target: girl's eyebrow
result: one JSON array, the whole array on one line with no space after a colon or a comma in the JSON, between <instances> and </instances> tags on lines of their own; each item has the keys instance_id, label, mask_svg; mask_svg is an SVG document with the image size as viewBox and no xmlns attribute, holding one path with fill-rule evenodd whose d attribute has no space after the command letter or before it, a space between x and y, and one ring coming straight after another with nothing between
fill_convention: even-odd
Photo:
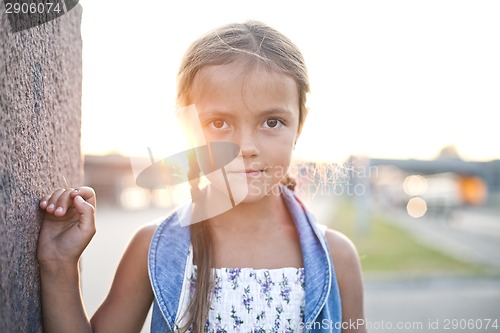
<instances>
[{"instance_id":1,"label":"girl's eyebrow","mask_svg":"<svg viewBox=\"0 0 500 333\"><path fill-rule=\"evenodd\" d=\"M259 116L272 115L276 115L291 116L292 112L288 109L279 107L274 107L276 108L265 109L267 110L259 111L255 112L255 114ZM223 111L217 110L209 110L207 111L201 111L199 112L199 116L208 117L234 117L235 115L234 113L230 112Z\"/></svg>"},{"instance_id":2,"label":"girl's eyebrow","mask_svg":"<svg viewBox=\"0 0 500 333\"><path fill-rule=\"evenodd\" d=\"M274 108L273 108L265 110L260 113L264 114L268 114L271 115L280 114L286 116L291 116L292 114L292 113L289 109L278 107Z\"/></svg>"},{"instance_id":3,"label":"girl's eyebrow","mask_svg":"<svg viewBox=\"0 0 500 333\"><path fill-rule=\"evenodd\" d=\"M209 110L207 111L200 111L199 114L200 117L211 117L209 118L218 117L222 117L226 118L235 116L230 112L228 112L217 110Z\"/></svg>"}]
</instances>

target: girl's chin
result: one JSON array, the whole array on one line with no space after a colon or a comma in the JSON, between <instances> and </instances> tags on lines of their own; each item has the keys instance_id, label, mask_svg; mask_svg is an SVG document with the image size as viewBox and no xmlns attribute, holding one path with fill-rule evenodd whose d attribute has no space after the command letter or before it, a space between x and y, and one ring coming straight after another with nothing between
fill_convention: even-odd
<instances>
[{"instance_id":1,"label":"girl's chin","mask_svg":"<svg viewBox=\"0 0 500 333\"><path fill-rule=\"evenodd\" d=\"M264 183L249 183L247 188L242 191L233 191L233 196L236 202L245 203L253 203L269 197L269 196L278 194L279 196L280 191L278 185L279 181L274 184Z\"/></svg>"}]
</instances>

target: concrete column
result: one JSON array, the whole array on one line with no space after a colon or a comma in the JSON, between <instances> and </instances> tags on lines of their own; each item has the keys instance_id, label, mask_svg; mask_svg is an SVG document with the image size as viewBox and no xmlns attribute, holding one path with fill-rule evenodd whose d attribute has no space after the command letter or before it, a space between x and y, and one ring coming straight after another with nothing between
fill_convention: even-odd
<instances>
[{"instance_id":1,"label":"concrete column","mask_svg":"<svg viewBox=\"0 0 500 333\"><path fill-rule=\"evenodd\" d=\"M82 185L82 162L80 148L82 62L81 58L82 44L80 30L82 7L78 5L67 13L47 23L17 32L13 32L11 19L5 11L4 0L0 0L0 332L42 332L39 279L36 251L41 215L38 206L39 197L61 187Z\"/></svg>"}]
</instances>

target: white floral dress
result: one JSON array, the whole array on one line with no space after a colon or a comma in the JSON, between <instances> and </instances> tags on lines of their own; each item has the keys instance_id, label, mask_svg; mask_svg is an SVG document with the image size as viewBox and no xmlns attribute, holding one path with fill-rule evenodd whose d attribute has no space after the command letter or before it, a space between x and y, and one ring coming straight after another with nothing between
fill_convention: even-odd
<instances>
[{"instance_id":1,"label":"white floral dress","mask_svg":"<svg viewBox=\"0 0 500 333\"><path fill-rule=\"evenodd\" d=\"M205 332L212 333L235 332L256 333L288 332L303 332L304 308L305 297L304 268L287 267L275 269L232 268L215 268L215 286L212 292L212 301L205 328ZM184 312L194 292L196 280L196 266L192 264L192 248L190 248L188 260L191 264L186 267L186 271L178 316ZM181 327L185 322L185 318L182 318L176 327Z\"/></svg>"}]
</instances>

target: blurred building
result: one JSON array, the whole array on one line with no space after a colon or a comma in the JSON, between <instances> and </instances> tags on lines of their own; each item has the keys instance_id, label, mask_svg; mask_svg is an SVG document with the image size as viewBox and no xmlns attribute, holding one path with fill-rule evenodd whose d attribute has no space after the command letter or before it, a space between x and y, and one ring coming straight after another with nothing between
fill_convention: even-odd
<instances>
[{"instance_id":1,"label":"blurred building","mask_svg":"<svg viewBox=\"0 0 500 333\"><path fill-rule=\"evenodd\" d=\"M406 205L409 214L415 217L421 216L427 212L437 214L448 215L460 207L469 206L500 205L500 160L484 162L469 162L456 157L442 157L434 160L414 160L370 159L370 166L377 168L377 177L372 179L373 195L375 200L384 205L399 206Z\"/></svg>"},{"instance_id":2,"label":"blurred building","mask_svg":"<svg viewBox=\"0 0 500 333\"><path fill-rule=\"evenodd\" d=\"M121 205L121 194L125 189L135 185L131 167L130 158L115 154L101 156L97 155L85 155L84 160L84 184L93 187L99 199L99 204L116 205Z\"/></svg>"},{"instance_id":3,"label":"blurred building","mask_svg":"<svg viewBox=\"0 0 500 333\"><path fill-rule=\"evenodd\" d=\"M133 167L140 171L151 164L150 158L134 157L129 157L117 154L110 154L108 155L84 155L84 184L93 187L98 198L98 204L102 205L117 206L129 209L136 209L152 207L167 207L171 204L169 195L163 188L151 189L140 187L137 185ZM153 183L159 179L152 179L146 182Z\"/></svg>"}]
</instances>

